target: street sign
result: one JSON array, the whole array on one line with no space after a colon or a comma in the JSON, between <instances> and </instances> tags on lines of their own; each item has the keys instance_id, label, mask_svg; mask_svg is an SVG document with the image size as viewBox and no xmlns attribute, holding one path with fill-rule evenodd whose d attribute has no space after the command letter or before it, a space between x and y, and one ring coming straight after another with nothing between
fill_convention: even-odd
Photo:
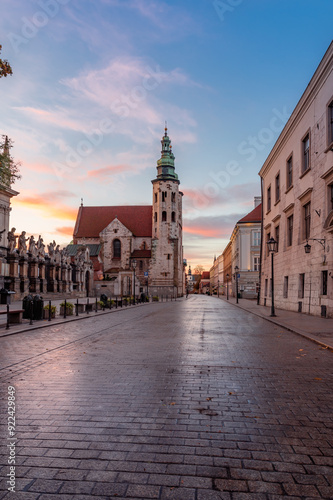
<instances>
[{"instance_id":1,"label":"street sign","mask_svg":"<svg viewBox=\"0 0 333 500\"><path fill-rule=\"evenodd\" d=\"M240 278L240 274L237 274L237 278L239 279Z\"/></svg>"},{"instance_id":2,"label":"street sign","mask_svg":"<svg viewBox=\"0 0 333 500\"><path fill-rule=\"evenodd\" d=\"M148 272L146 272L148 271L144 272L144 276L147 277L148 277Z\"/></svg>"}]
</instances>

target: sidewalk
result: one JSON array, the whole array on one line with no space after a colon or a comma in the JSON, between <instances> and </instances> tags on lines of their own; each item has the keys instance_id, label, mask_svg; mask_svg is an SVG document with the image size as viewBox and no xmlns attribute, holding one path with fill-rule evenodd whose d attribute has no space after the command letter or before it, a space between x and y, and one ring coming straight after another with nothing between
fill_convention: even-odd
<instances>
[{"instance_id":1,"label":"sidewalk","mask_svg":"<svg viewBox=\"0 0 333 500\"><path fill-rule=\"evenodd\" d=\"M97 315L109 314L117 311L126 310L127 308L140 307L144 306L146 304L140 304L120 307L116 308L114 304L111 310L109 309L95 311L95 307L96 297L89 297L89 303L93 305L93 310L87 314L87 312L83 312L76 316L74 310L74 314L65 318L59 315L60 304L65 300L63 299L52 300L52 305L57 307L57 316L49 321L46 319L33 321L32 326L29 319L23 319L21 324L10 324L10 328L6 330L6 315L1 315L0 324L0 338L6 336L43 328L49 326L55 326L61 324L93 317ZM22 309L22 301L13 301L10 305L10 310ZM79 304L87 304L87 298L79 298ZM7 306L3 304L0 304L0 311L6 311ZM67 301L76 304L76 299L67 299ZM44 300L44 306L48 304L48 300Z\"/></svg>"},{"instance_id":2,"label":"sidewalk","mask_svg":"<svg viewBox=\"0 0 333 500\"><path fill-rule=\"evenodd\" d=\"M239 299L239 303L236 304L236 297L229 297L228 302L225 296L220 296L219 298L255 315L271 322L308 339L332 351L333 353L333 319L329 319L286 310L276 309L275 310L276 317L270 317L270 307L261 306L257 304L256 300L244 299Z\"/></svg>"}]
</instances>

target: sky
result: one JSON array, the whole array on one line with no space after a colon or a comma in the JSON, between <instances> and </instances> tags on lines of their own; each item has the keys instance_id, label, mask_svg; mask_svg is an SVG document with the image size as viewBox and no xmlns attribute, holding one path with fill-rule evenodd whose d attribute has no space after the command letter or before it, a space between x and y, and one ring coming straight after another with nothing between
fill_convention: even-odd
<instances>
[{"instance_id":1,"label":"sky","mask_svg":"<svg viewBox=\"0 0 333 500\"><path fill-rule=\"evenodd\" d=\"M15 160L21 162L21 179L11 186L21 194L12 199L10 226L36 236L42 233L45 243L54 240L61 245L71 242L77 212L83 198L84 206L107 205L152 205L152 186L166 120L176 159L176 168L183 196L183 233L184 255L192 269L199 264L208 270L229 241L235 223L254 208L254 197L260 195L259 171L332 40L333 4L330 0L110 0L2 0L0 22L1 57L9 60L14 75L0 80L0 134L8 135L14 143L11 153Z\"/></svg>"}]
</instances>

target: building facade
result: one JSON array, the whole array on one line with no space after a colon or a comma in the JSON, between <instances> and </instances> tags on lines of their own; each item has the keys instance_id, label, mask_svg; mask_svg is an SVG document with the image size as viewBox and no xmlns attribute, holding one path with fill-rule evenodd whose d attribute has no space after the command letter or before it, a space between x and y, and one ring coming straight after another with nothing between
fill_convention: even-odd
<instances>
[{"instance_id":1,"label":"building facade","mask_svg":"<svg viewBox=\"0 0 333 500\"><path fill-rule=\"evenodd\" d=\"M263 234L261 273L261 304L271 305L271 259L268 253L267 242L272 236L277 242L277 251L274 255L274 292L275 306L284 309L331 317L333 316L333 70L333 42L332 42L260 171L262 181L263 207Z\"/></svg>"},{"instance_id":2,"label":"building facade","mask_svg":"<svg viewBox=\"0 0 333 500\"><path fill-rule=\"evenodd\" d=\"M152 295L164 295L183 296L185 283L182 238L182 193L179 189L179 179L175 172L174 157L170 139L166 130L161 142L162 146L161 157L157 163L157 176L152 181L152 205L140 206L80 207L78 214L73 236L75 244L89 244L100 245L100 252L94 264L95 274L95 287L97 292L103 292L115 295L137 295L143 292Z\"/></svg>"}]
</instances>

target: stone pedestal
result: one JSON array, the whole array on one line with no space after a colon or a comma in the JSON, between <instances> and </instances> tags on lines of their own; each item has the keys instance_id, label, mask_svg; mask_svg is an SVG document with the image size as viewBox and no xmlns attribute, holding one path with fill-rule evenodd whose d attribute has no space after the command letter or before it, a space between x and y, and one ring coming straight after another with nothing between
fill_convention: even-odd
<instances>
[{"instance_id":1,"label":"stone pedestal","mask_svg":"<svg viewBox=\"0 0 333 500\"><path fill-rule=\"evenodd\" d=\"M50 292L56 292L57 290L56 270L55 265L50 263L49 266L49 278L47 284L47 291Z\"/></svg>"},{"instance_id":2,"label":"stone pedestal","mask_svg":"<svg viewBox=\"0 0 333 500\"><path fill-rule=\"evenodd\" d=\"M38 278L39 271L37 259L30 259L28 265L29 288L30 293L39 293L39 276Z\"/></svg>"},{"instance_id":3,"label":"stone pedestal","mask_svg":"<svg viewBox=\"0 0 333 500\"><path fill-rule=\"evenodd\" d=\"M23 294L28 294L29 292L29 286L28 267L28 263L27 258L23 256L19 258L19 268L20 288L20 292Z\"/></svg>"}]
</instances>

